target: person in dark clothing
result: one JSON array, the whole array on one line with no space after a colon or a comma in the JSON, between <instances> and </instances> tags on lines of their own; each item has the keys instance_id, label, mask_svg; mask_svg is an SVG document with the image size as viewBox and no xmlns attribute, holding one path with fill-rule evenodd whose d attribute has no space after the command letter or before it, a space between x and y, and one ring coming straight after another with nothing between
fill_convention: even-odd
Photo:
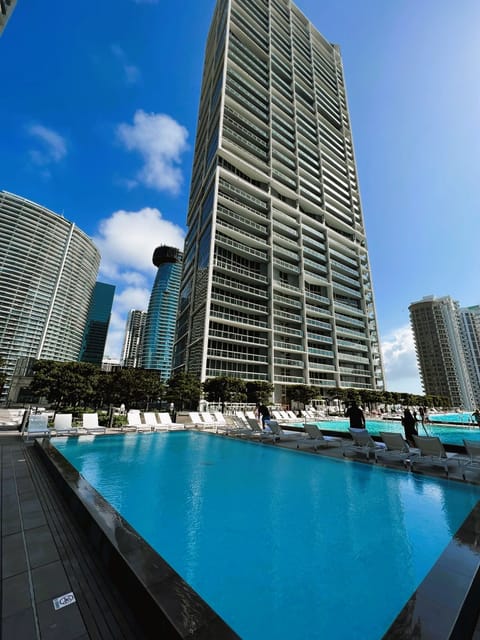
<instances>
[{"instance_id":1,"label":"person in dark clothing","mask_svg":"<svg viewBox=\"0 0 480 640\"><path fill-rule=\"evenodd\" d=\"M415 446L413 435L418 436L417 421L409 409L405 407L404 414L401 421L404 428L405 438L410 445Z\"/></svg>"},{"instance_id":2,"label":"person in dark clothing","mask_svg":"<svg viewBox=\"0 0 480 640\"><path fill-rule=\"evenodd\" d=\"M365 429L366 427L365 419L363 411L356 403L355 401L351 401L350 405L345 411L344 415L349 418L350 424L350 428L361 429Z\"/></svg>"},{"instance_id":3,"label":"person in dark clothing","mask_svg":"<svg viewBox=\"0 0 480 640\"><path fill-rule=\"evenodd\" d=\"M271 417L269 410L264 404L259 404L258 402L257 407L257 415L260 419L261 416L263 430L264 428L265 430L266 424L270 421Z\"/></svg>"}]
</instances>

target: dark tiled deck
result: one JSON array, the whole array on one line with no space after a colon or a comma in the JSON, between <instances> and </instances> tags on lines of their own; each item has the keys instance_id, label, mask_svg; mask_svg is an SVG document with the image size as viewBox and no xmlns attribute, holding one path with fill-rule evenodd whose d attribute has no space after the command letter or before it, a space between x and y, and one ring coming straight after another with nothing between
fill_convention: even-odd
<instances>
[{"instance_id":1,"label":"dark tiled deck","mask_svg":"<svg viewBox=\"0 0 480 640\"><path fill-rule=\"evenodd\" d=\"M89 544L44 468L33 446L24 444L14 431L11 435L3 432L0 436L1 518L1 637L5 640L65 640L108 639L143 640L146 635L113 583L91 551ZM57 610L53 607L53 599L71 592L75 595L76 602Z\"/></svg>"}]
</instances>

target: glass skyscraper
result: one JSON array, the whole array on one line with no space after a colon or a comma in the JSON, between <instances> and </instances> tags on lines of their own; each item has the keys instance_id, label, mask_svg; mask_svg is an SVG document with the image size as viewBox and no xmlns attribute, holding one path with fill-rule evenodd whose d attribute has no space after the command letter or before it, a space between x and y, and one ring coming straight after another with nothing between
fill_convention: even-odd
<instances>
[{"instance_id":1,"label":"glass skyscraper","mask_svg":"<svg viewBox=\"0 0 480 640\"><path fill-rule=\"evenodd\" d=\"M80 357L80 361L87 362L101 366L103 358L110 319L115 290L115 286L105 283L97 282L93 291L82 346Z\"/></svg>"},{"instance_id":2,"label":"glass skyscraper","mask_svg":"<svg viewBox=\"0 0 480 640\"><path fill-rule=\"evenodd\" d=\"M176 248L165 246L156 247L153 257L153 263L158 269L151 293L144 330L141 365L145 369L154 369L159 371L163 380L168 379L171 374L173 349L174 343L179 291L182 268L182 262L183 254Z\"/></svg>"},{"instance_id":3,"label":"glass skyscraper","mask_svg":"<svg viewBox=\"0 0 480 640\"><path fill-rule=\"evenodd\" d=\"M383 376L373 291L339 46L328 43L290 0L218 0L207 41L191 185L174 363L174 370L188 370L203 379L223 375L275 384L275 401L284 401L287 385L300 384L317 385L325 395L335 388L383 389Z\"/></svg>"},{"instance_id":4,"label":"glass skyscraper","mask_svg":"<svg viewBox=\"0 0 480 640\"><path fill-rule=\"evenodd\" d=\"M78 361L93 291L95 286L100 260L100 254L91 239L73 223L45 208L19 196L1 190L0 195L0 355L6 362L7 383L1 399L5 399L17 359L21 357L62 361Z\"/></svg>"}]
</instances>

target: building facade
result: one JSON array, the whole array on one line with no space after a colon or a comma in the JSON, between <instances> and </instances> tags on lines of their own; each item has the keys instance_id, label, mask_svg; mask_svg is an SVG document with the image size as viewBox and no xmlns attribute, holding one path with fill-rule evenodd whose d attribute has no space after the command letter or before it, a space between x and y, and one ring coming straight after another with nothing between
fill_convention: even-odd
<instances>
[{"instance_id":1,"label":"building facade","mask_svg":"<svg viewBox=\"0 0 480 640\"><path fill-rule=\"evenodd\" d=\"M7 382L1 401L6 399L11 378L18 358L50 359L60 361L78 361L93 291L95 286L100 260L100 254L91 239L73 223L41 206L16 195L0 191L0 356L6 363Z\"/></svg>"},{"instance_id":2,"label":"building facade","mask_svg":"<svg viewBox=\"0 0 480 640\"><path fill-rule=\"evenodd\" d=\"M0 0L0 35L1 35L15 7L17 0Z\"/></svg>"},{"instance_id":3,"label":"building facade","mask_svg":"<svg viewBox=\"0 0 480 640\"><path fill-rule=\"evenodd\" d=\"M170 378L172 367L172 359L174 343L183 255L179 250L173 247L159 246L153 254L153 263L158 268L151 294L145 324L142 352L141 365L143 369L154 369L159 371L163 380Z\"/></svg>"},{"instance_id":4,"label":"building facade","mask_svg":"<svg viewBox=\"0 0 480 640\"><path fill-rule=\"evenodd\" d=\"M474 408L474 395L467 364L461 327L459 307L458 303L448 296L437 298L433 296L428 296L409 305L411 324L415 341L416 352L424 393L428 395L442 396L448 398L452 407L457 407L468 411Z\"/></svg>"},{"instance_id":5,"label":"building facade","mask_svg":"<svg viewBox=\"0 0 480 640\"><path fill-rule=\"evenodd\" d=\"M144 332L147 312L139 310L130 310L128 314L122 350L122 365L127 368L134 368L141 367L141 360L143 345Z\"/></svg>"},{"instance_id":6,"label":"building facade","mask_svg":"<svg viewBox=\"0 0 480 640\"><path fill-rule=\"evenodd\" d=\"M471 383L474 400L476 407L480 407L480 304L473 306L460 308L460 322L461 336L463 344L467 368Z\"/></svg>"},{"instance_id":7,"label":"building facade","mask_svg":"<svg viewBox=\"0 0 480 640\"><path fill-rule=\"evenodd\" d=\"M101 366L103 358L108 331L115 289L115 285L97 282L93 290L80 356L80 361L87 362Z\"/></svg>"},{"instance_id":8,"label":"building facade","mask_svg":"<svg viewBox=\"0 0 480 640\"><path fill-rule=\"evenodd\" d=\"M191 185L174 363L174 370L186 370L201 377L231 376L253 381L268 381L275 385L275 401L284 401L287 385L317 385L326 396L336 387L383 390L384 383L372 284L340 52L338 46L328 43L290 0L218 0L207 41Z\"/></svg>"}]
</instances>

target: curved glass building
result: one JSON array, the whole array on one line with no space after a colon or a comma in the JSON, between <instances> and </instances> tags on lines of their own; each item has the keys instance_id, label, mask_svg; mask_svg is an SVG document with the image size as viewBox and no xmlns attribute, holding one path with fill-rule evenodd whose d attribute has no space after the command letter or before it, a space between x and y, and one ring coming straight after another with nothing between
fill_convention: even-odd
<instances>
[{"instance_id":1,"label":"curved glass building","mask_svg":"<svg viewBox=\"0 0 480 640\"><path fill-rule=\"evenodd\" d=\"M146 319L142 353L141 366L146 369L155 369L160 371L163 380L169 379L171 373L172 359L180 282L182 269L183 255L178 249L166 246L160 246L155 249L153 256L153 262L158 269L152 290Z\"/></svg>"},{"instance_id":2,"label":"curved glass building","mask_svg":"<svg viewBox=\"0 0 480 640\"><path fill-rule=\"evenodd\" d=\"M9 383L17 361L21 357L62 361L76 361L79 357L92 294L96 281L100 260L99 252L90 238L73 223L59 215L41 206L16 195L0 191L0 356L6 363L7 382L1 399L7 398Z\"/></svg>"}]
</instances>

